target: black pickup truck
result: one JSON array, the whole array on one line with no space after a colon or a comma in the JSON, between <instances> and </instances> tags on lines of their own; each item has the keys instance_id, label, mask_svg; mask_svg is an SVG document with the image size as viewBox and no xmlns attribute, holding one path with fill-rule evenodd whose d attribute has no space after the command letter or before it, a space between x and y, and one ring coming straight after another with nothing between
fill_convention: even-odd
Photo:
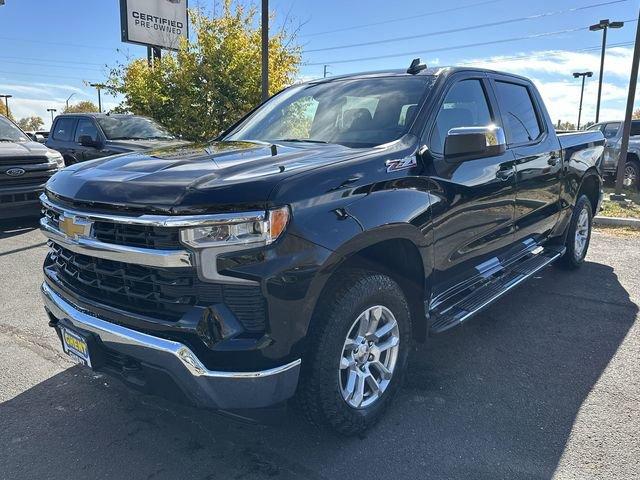
<instances>
[{"instance_id":1,"label":"black pickup truck","mask_svg":"<svg viewBox=\"0 0 640 480\"><path fill-rule=\"evenodd\" d=\"M401 385L411 344L457 326L553 261L571 269L582 265L589 245L592 220L601 199L600 161L604 142L600 131L557 136L537 90L529 80L514 75L469 68L428 69L415 61L409 70L368 73L314 81L287 88L245 116L213 142L121 155L68 167L50 180L41 201L46 213L40 224L52 247L44 264L43 296L47 312L65 351L87 366L119 376L129 385L225 412L246 417L295 397L309 419L347 435L361 432L378 419Z\"/></svg>"}]
</instances>

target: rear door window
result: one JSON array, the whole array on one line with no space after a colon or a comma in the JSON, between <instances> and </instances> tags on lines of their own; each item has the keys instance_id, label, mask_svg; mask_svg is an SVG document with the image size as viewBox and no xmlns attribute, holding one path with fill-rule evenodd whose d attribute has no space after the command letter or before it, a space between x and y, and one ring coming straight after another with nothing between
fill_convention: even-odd
<instances>
[{"instance_id":1,"label":"rear door window","mask_svg":"<svg viewBox=\"0 0 640 480\"><path fill-rule=\"evenodd\" d=\"M606 140L607 139L614 138L617 134L620 124L618 123L608 123L601 129L603 134Z\"/></svg>"},{"instance_id":2,"label":"rear door window","mask_svg":"<svg viewBox=\"0 0 640 480\"><path fill-rule=\"evenodd\" d=\"M503 119L505 130L506 140L509 145L514 145L532 142L538 138L542 132L536 108L529 89L524 85L500 81L495 81L496 94Z\"/></svg>"},{"instance_id":3,"label":"rear door window","mask_svg":"<svg viewBox=\"0 0 640 480\"><path fill-rule=\"evenodd\" d=\"M640 135L640 121L632 121L631 125L630 136L635 136Z\"/></svg>"},{"instance_id":4,"label":"rear door window","mask_svg":"<svg viewBox=\"0 0 640 480\"><path fill-rule=\"evenodd\" d=\"M73 138L74 131L77 120L74 118L61 118L56 121L53 133L53 139L61 141L71 141Z\"/></svg>"}]
</instances>

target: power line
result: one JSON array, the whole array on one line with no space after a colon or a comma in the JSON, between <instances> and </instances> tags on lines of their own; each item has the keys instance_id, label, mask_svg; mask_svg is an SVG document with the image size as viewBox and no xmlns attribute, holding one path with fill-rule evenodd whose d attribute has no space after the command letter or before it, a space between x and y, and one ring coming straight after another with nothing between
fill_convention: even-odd
<instances>
[{"instance_id":1,"label":"power line","mask_svg":"<svg viewBox=\"0 0 640 480\"><path fill-rule=\"evenodd\" d=\"M28 73L18 72L4 71L0 71L0 74L4 75L8 75L29 76L42 77L61 78L77 80L83 81L86 80L85 77L73 77L69 76L55 75L39 73Z\"/></svg>"},{"instance_id":2,"label":"power line","mask_svg":"<svg viewBox=\"0 0 640 480\"><path fill-rule=\"evenodd\" d=\"M540 33L531 35L483 42L479 42L452 46L428 49L374 56L337 60L332 59L320 62L308 63L305 66L315 66L327 64L352 63L357 62L391 58L405 56L455 50L513 42L553 36L580 31L588 30L588 27L578 27L576 28L568 29L557 31ZM629 23L637 21L637 19L623 20Z\"/></svg>"},{"instance_id":3,"label":"power line","mask_svg":"<svg viewBox=\"0 0 640 480\"><path fill-rule=\"evenodd\" d=\"M487 0L471 4L434 11L426 13L386 20L382 21L356 25L337 29L318 32L302 35L304 37L318 36L333 33L353 30L372 26L376 26L421 18L438 15L444 13L449 13L451 12L499 2L504 0Z\"/></svg>"},{"instance_id":4,"label":"power line","mask_svg":"<svg viewBox=\"0 0 640 480\"><path fill-rule=\"evenodd\" d=\"M53 60L50 58L36 58L32 57L12 56L0 56L0 59L22 60L37 61L42 61L50 63L58 63L73 64L84 65L103 66L105 63L94 63L74 61L65 60L61 60L57 59Z\"/></svg>"},{"instance_id":5,"label":"power line","mask_svg":"<svg viewBox=\"0 0 640 480\"><path fill-rule=\"evenodd\" d=\"M30 43L51 45L71 47L78 48L84 48L105 50L109 50L113 51L118 49L117 48L92 45L55 42L52 42L48 40L44 41L39 40L23 39L19 38L11 37L0 36L0 40L5 40L19 42Z\"/></svg>"},{"instance_id":6,"label":"power line","mask_svg":"<svg viewBox=\"0 0 640 480\"><path fill-rule=\"evenodd\" d=\"M101 69L89 67L63 65L47 64L43 63L27 62L22 62L2 60L2 64L13 64L29 66L40 66L48 68L60 68L76 70L84 70L97 71L101 72L105 69Z\"/></svg>"},{"instance_id":7,"label":"power line","mask_svg":"<svg viewBox=\"0 0 640 480\"><path fill-rule=\"evenodd\" d=\"M626 2L630 0L610 0L610 1L562 10L549 12L487 23L444 30L415 35L391 38L392 39L379 40L350 44L305 50L305 53L309 53L334 50L376 45L409 40L459 32L479 29L526 21L542 19L547 17L559 15L608 5Z\"/></svg>"}]
</instances>

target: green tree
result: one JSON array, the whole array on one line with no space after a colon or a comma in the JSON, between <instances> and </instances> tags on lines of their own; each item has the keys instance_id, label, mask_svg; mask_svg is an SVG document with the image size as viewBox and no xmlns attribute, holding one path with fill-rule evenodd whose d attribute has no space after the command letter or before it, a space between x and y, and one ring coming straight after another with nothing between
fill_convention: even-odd
<instances>
[{"instance_id":1,"label":"green tree","mask_svg":"<svg viewBox=\"0 0 640 480\"><path fill-rule=\"evenodd\" d=\"M13 119L13 116L10 109L9 109L8 113L7 111L4 100L2 99L0 99L0 115L2 115L9 118L9 119Z\"/></svg>"},{"instance_id":2,"label":"green tree","mask_svg":"<svg viewBox=\"0 0 640 480\"><path fill-rule=\"evenodd\" d=\"M63 110L63 113L89 113L98 112L98 107L93 102L84 100L86 101L81 101L75 104L70 105Z\"/></svg>"},{"instance_id":3,"label":"green tree","mask_svg":"<svg viewBox=\"0 0 640 480\"><path fill-rule=\"evenodd\" d=\"M37 116L31 116L29 117L21 118L17 123L20 128L26 131L35 131L41 129L44 125L44 121L41 117Z\"/></svg>"},{"instance_id":4,"label":"green tree","mask_svg":"<svg viewBox=\"0 0 640 480\"><path fill-rule=\"evenodd\" d=\"M225 0L221 16L211 19L197 11L189 11L196 41L188 42L183 39L176 54L166 54L150 68L145 60L139 59L113 69L108 83L111 93L124 95L124 102L116 109L152 117L173 133L194 140L211 139L258 104L261 99L261 80L260 29L257 25L255 7L246 7L231 0ZM269 65L270 95L293 83L301 61L301 48L292 44L296 34L290 35L283 29L269 37Z\"/></svg>"}]
</instances>

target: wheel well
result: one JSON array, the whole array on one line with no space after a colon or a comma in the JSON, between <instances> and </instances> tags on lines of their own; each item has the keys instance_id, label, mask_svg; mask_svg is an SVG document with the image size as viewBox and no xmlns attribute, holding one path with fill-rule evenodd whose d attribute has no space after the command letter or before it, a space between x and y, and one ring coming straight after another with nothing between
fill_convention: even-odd
<instances>
[{"instance_id":1,"label":"wheel well","mask_svg":"<svg viewBox=\"0 0 640 480\"><path fill-rule=\"evenodd\" d=\"M596 175L591 175L587 174L583 181L579 191L577 199L581 194L585 194L589 199L592 207L592 211L594 216L599 212L596 211L600 192L600 183Z\"/></svg>"},{"instance_id":2,"label":"wheel well","mask_svg":"<svg viewBox=\"0 0 640 480\"><path fill-rule=\"evenodd\" d=\"M404 292L411 310L413 334L414 339L421 341L426 340L427 326L424 310L424 271L422 258L418 249L414 243L406 239L391 239L369 246L346 258L332 274L324 289L322 294L333 281L340 278L342 272L346 269L360 269L387 274L396 281Z\"/></svg>"}]
</instances>

